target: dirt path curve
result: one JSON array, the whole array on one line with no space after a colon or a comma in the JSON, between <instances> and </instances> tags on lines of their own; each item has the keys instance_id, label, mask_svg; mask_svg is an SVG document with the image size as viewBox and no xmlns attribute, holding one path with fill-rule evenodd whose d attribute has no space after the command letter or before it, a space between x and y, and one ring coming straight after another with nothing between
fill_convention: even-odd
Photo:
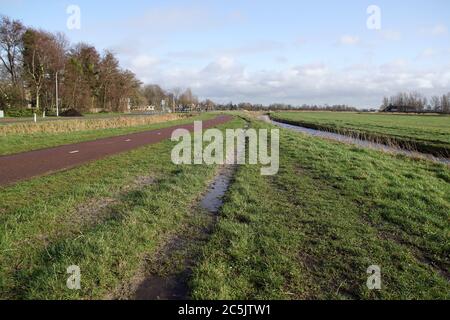
<instances>
[{"instance_id":1,"label":"dirt path curve","mask_svg":"<svg viewBox=\"0 0 450 320\"><path fill-rule=\"evenodd\" d=\"M33 151L12 155L0 156L0 186L8 185L23 180L66 169L72 168L85 163L103 158L112 155L128 151L150 144L154 144L170 138L174 130L182 128L192 132L195 129L193 123L189 124L181 125L161 129L105 138L97 140L61 146ZM203 128L206 129L225 123L231 120L232 116L221 115L209 120L203 121Z\"/></svg>"}]
</instances>

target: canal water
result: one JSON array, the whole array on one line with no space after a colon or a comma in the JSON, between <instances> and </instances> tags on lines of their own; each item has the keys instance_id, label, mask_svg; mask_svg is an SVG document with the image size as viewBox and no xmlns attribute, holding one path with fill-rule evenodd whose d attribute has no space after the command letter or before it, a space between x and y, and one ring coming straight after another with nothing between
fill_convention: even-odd
<instances>
[{"instance_id":1,"label":"canal water","mask_svg":"<svg viewBox=\"0 0 450 320\"><path fill-rule=\"evenodd\" d=\"M341 134L313 129L303 127L284 123L272 120L269 116L265 115L261 119L265 121L281 127L287 129L295 131L300 132L313 136L325 138L346 143L351 143L363 147L392 153L405 155L410 157L419 158L424 158L432 161L450 165L450 159L446 158L437 157L430 154L426 154L414 151L404 149L397 147L387 145L357 138Z\"/></svg>"}]
</instances>

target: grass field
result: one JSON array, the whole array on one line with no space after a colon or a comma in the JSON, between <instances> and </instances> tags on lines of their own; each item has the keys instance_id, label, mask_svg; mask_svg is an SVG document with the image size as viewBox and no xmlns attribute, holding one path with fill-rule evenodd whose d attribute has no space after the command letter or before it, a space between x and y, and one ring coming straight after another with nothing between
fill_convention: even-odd
<instances>
[{"instance_id":1,"label":"grass field","mask_svg":"<svg viewBox=\"0 0 450 320\"><path fill-rule=\"evenodd\" d=\"M280 156L280 174L270 178L259 176L258 166L242 166L231 188L215 233L203 252L203 258L195 271L192 283L194 298L236 299L391 299L450 298L450 285L448 281L449 259L450 172L447 167L349 146L282 130ZM382 291L369 291L366 286L367 268L371 265L378 265L382 268L383 280ZM253 122L254 127L268 126Z\"/></svg>"},{"instance_id":2,"label":"grass field","mask_svg":"<svg viewBox=\"0 0 450 320\"><path fill-rule=\"evenodd\" d=\"M334 131L339 133L364 135L364 137L372 140L396 143L424 152L450 157L450 116L420 115L373 114L338 112L278 112L271 115L272 119L313 128Z\"/></svg>"},{"instance_id":3,"label":"grass field","mask_svg":"<svg viewBox=\"0 0 450 320\"><path fill-rule=\"evenodd\" d=\"M157 274L161 277L183 271L183 260L193 260L192 275L189 279L189 294L195 299L411 299L427 298L450 299L449 254L450 170L447 166L360 148L280 129L280 173L268 178L260 175L259 166L245 165L239 168L227 194L217 222L210 230L211 218L198 208L198 201L219 168L215 166L175 166L169 158L174 143L167 141L111 157L70 170L34 179L0 189L0 253L0 299L83 299L119 297L130 298L127 288L147 273ZM371 265L380 265L382 272L382 291L371 291L366 288L367 268ZM66 268L71 265L81 266L82 289L77 292L66 288ZM161 257L161 253L175 239L198 239ZM222 125L220 129L243 127L246 122L237 116L232 122ZM251 128L272 128L271 125L249 118Z\"/></svg>"}]
</instances>

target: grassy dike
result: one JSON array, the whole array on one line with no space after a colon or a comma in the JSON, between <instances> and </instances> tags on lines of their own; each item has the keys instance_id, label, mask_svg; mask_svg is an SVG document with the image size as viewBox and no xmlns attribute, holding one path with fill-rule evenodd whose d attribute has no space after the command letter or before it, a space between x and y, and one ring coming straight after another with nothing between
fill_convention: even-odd
<instances>
[{"instance_id":1,"label":"grassy dike","mask_svg":"<svg viewBox=\"0 0 450 320\"><path fill-rule=\"evenodd\" d=\"M230 189L218 223L208 244L202 250L202 259L195 269L191 285L193 297L197 299L450 299L449 258L450 169L445 166L364 149L280 129L280 173L272 177L260 176L258 166L242 166L238 171L234 183ZM382 275L382 291L367 290L367 268L371 265L380 265ZM269 128L269 124L253 121L251 126Z\"/></svg>"},{"instance_id":2,"label":"grassy dike","mask_svg":"<svg viewBox=\"0 0 450 320\"><path fill-rule=\"evenodd\" d=\"M130 117L130 124L122 123L116 119L106 119L116 125L122 125L122 127L112 128L100 128L88 130L72 131L68 129L66 132L51 132L53 127L58 127L59 130L66 130L66 122L75 120L65 120L40 123L39 125L49 132L21 133L8 133L2 134L0 129L0 156L34 150L87 141L150 130L154 130L163 128L187 123L191 123L195 120L205 120L213 118L218 114L208 113L192 117L188 117L178 120L165 121L165 116L153 119L147 116L140 122L153 121L154 123L143 125L133 125L133 121ZM96 126L96 122L103 119L87 119L87 121L93 122L92 126ZM24 126L34 127L34 123L22 124ZM86 120L77 120L81 122Z\"/></svg>"},{"instance_id":3,"label":"grassy dike","mask_svg":"<svg viewBox=\"0 0 450 320\"><path fill-rule=\"evenodd\" d=\"M133 278L142 267L142 263L175 235L182 232L187 224L201 222L193 217L192 205L204 190L217 170L216 166L177 166L172 163L170 157L174 143L167 141L114 156L70 170L20 183L10 187L0 189L0 227L0 299L82 299L103 298L123 283ZM81 268L82 290L77 291L68 290L66 286L66 268L75 264ZM244 120L236 119L218 128L235 128L244 126Z\"/></svg>"}]
</instances>

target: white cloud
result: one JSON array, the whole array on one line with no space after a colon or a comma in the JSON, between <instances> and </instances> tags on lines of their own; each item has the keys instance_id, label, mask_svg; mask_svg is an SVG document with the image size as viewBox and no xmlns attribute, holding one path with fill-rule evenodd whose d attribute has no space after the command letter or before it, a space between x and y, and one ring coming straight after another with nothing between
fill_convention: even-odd
<instances>
[{"instance_id":1,"label":"white cloud","mask_svg":"<svg viewBox=\"0 0 450 320\"><path fill-rule=\"evenodd\" d=\"M391 30L384 30L383 32L382 30L382 35L385 40L393 41L397 41L401 40L401 36L402 36L400 32L399 31Z\"/></svg>"},{"instance_id":2,"label":"white cloud","mask_svg":"<svg viewBox=\"0 0 450 320\"><path fill-rule=\"evenodd\" d=\"M323 64L305 64L307 65L297 66L292 69L297 71L297 75L311 77L321 77L325 76L328 72L329 71L327 67Z\"/></svg>"},{"instance_id":3,"label":"white cloud","mask_svg":"<svg viewBox=\"0 0 450 320\"><path fill-rule=\"evenodd\" d=\"M355 45L359 43L360 41L359 37L350 35L344 35L339 39L338 43L342 45Z\"/></svg>"},{"instance_id":4,"label":"white cloud","mask_svg":"<svg viewBox=\"0 0 450 320\"><path fill-rule=\"evenodd\" d=\"M143 54L137 56L131 60L131 64L132 68L136 70L140 70L142 68L149 68L155 66L159 63L159 59L155 58L155 57Z\"/></svg>"},{"instance_id":5,"label":"white cloud","mask_svg":"<svg viewBox=\"0 0 450 320\"><path fill-rule=\"evenodd\" d=\"M169 52L167 55L170 58L183 59L202 59L214 57L231 56L240 56L247 55L258 54L282 50L286 46L281 42L269 40L260 40L238 46L233 47L221 48L211 48L207 50L197 51L193 50Z\"/></svg>"},{"instance_id":6,"label":"white cloud","mask_svg":"<svg viewBox=\"0 0 450 320\"><path fill-rule=\"evenodd\" d=\"M366 64L350 65L345 68L337 69L322 63L312 63L285 67L280 69L260 70L249 70L237 60L228 56L222 56L201 67L191 68L176 66L169 67L153 66L134 70L141 78L154 83L158 83L169 89L175 87L190 87L202 98L211 98L218 102L243 101L266 104L276 102L282 102L295 104L312 103L328 104L344 103L360 107L378 107L383 96L397 93L399 91L411 91L416 90L427 95L440 94L447 91L450 86L450 75L448 67L425 71L415 68L413 64L401 59L379 65Z\"/></svg>"},{"instance_id":7,"label":"white cloud","mask_svg":"<svg viewBox=\"0 0 450 320\"><path fill-rule=\"evenodd\" d=\"M438 35L447 34L448 30L446 26L441 24L442 25L438 25L434 26L431 30L431 33L434 35Z\"/></svg>"},{"instance_id":8,"label":"white cloud","mask_svg":"<svg viewBox=\"0 0 450 320\"><path fill-rule=\"evenodd\" d=\"M423 50L419 56L417 57L420 58L431 58L437 55L438 53L438 51L432 48L428 48L424 50Z\"/></svg>"},{"instance_id":9,"label":"white cloud","mask_svg":"<svg viewBox=\"0 0 450 320\"><path fill-rule=\"evenodd\" d=\"M294 45L297 46L304 46L308 41L303 37L296 37L298 38L294 39Z\"/></svg>"},{"instance_id":10,"label":"white cloud","mask_svg":"<svg viewBox=\"0 0 450 320\"><path fill-rule=\"evenodd\" d=\"M442 24L438 24L431 27L427 27L423 28L420 30L423 35L432 36L436 36L447 35L448 33L448 28L446 25Z\"/></svg>"}]
</instances>

